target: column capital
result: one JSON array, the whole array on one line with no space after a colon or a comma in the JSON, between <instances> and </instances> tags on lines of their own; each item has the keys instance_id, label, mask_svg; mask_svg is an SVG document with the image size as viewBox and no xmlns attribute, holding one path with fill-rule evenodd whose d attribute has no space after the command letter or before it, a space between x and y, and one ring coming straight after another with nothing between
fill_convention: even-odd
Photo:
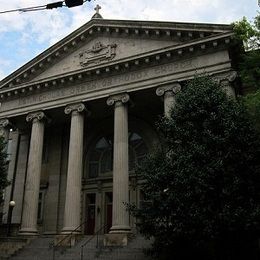
<instances>
[{"instance_id":1,"label":"column capital","mask_svg":"<svg viewBox=\"0 0 260 260\"><path fill-rule=\"evenodd\" d=\"M36 111L36 112L29 113L26 117L26 120L27 122L34 121L32 122L36 121L40 121L44 119L47 119L47 116L43 113L45 112L40 111Z\"/></svg>"},{"instance_id":2,"label":"column capital","mask_svg":"<svg viewBox=\"0 0 260 260\"><path fill-rule=\"evenodd\" d=\"M3 138L8 139L10 129L15 127L13 125L9 120L10 119L4 118L2 119L0 119L0 136L5 137Z\"/></svg>"},{"instance_id":3,"label":"column capital","mask_svg":"<svg viewBox=\"0 0 260 260\"><path fill-rule=\"evenodd\" d=\"M163 86L159 87L156 89L156 93L158 96L162 96L166 94L164 93L171 93L171 95L176 95L179 91L180 93L181 87L181 85L180 84L176 82L177 83L173 83Z\"/></svg>"},{"instance_id":4,"label":"column capital","mask_svg":"<svg viewBox=\"0 0 260 260\"><path fill-rule=\"evenodd\" d=\"M79 113L84 112L82 111L86 111L86 108L84 104L82 103L77 103L73 104L70 104L66 106L64 110L65 114L69 114L74 112Z\"/></svg>"},{"instance_id":5,"label":"column capital","mask_svg":"<svg viewBox=\"0 0 260 260\"><path fill-rule=\"evenodd\" d=\"M122 103L126 103L130 100L130 96L126 93L121 93L123 94L118 94L110 96L107 100L107 105L111 106L119 102Z\"/></svg>"},{"instance_id":6,"label":"column capital","mask_svg":"<svg viewBox=\"0 0 260 260\"><path fill-rule=\"evenodd\" d=\"M9 128L7 127L11 128L12 126L11 121L10 123L9 119L5 118L4 119L0 119L0 128Z\"/></svg>"},{"instance_id":7,"label":"column capital","mask_svg":"<svg viewBox=\"0 0 260 260\"><path fill-rule=\"evenodd\" d=\"M229 97L235 98L236 96L235 89L232 83L236 78L237 76L237 72L233 70L216 76L214 76L214 80L226 93Z\"/></svg>"},{"instance_id":8,"label":"column capital","mask_svg":"<svg viewBox=\"0 0 260 260\"><path fill-rule=\"evenodd\" d=\"M234 81L237 77L237 75L238 75L236 71L232 70L233 71L230 71L220 75L214 76L214 80L219 84L221 85L225 85L229 84Z\"/></svg>"}]
</instances>

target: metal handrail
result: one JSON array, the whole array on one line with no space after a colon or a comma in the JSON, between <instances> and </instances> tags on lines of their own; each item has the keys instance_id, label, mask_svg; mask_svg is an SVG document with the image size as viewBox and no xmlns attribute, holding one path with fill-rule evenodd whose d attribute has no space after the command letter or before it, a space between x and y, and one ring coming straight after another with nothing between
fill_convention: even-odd
<instances>
[{"instance_id":1,"label":"metal handrail","mask_svg":"<svg viewBox=\"0 0 260 260\"><path fill-rule=\"evenodd\" d=\"M97 237L97 242L96 247L97 249L99 245L99 241L98 236L101 230L105 229L108 225L109 224L106 224L104 225L93 234L85 243L81 245L80 259L83 260L84 251L84 247L93 239L96 237Z\"/></svg>"},{"instance_id":2,"label":"metal handrail","mask_svg":"<svg viewBox=\"0 0 260 260\"><path fill-rule=\"evenodd\" d=\"M53 251L53 255L52 259L55 260L55 252L56 248L58 248L62 243L64 241L69 237L70 237L70 248L71 246L71 238L74 233L86 223L86 221L83 222L72 231L68 234L61 240L55 245L54 240L52 244Z\"/></svg>"}]
</instances>

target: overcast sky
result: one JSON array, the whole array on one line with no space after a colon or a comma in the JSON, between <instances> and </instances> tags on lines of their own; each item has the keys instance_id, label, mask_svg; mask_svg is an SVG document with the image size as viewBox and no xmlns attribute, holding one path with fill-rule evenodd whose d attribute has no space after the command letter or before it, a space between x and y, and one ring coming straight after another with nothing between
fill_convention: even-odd
<instances>
[{"instance_id":1,"label":"overcast sky","mask_svg":"<svg viewBox=\"0 0 260 260\"><path fill-rule=\"evenodd\" d=\"M98 4L102 6L101 13L104 18L111 19L155 20L186 22L227 23L238 20L245 16L251 21L260 9L258 5L258 0L98 0L87 2L81 6L68 9L65 7L54 10L48 10L35 12L0 14L0 80L64 37L74 30L90 20L94 12L93 8ZM43 5L61 0L0 0L0 11L32 6Z\"/></svg>"}]
</instances>

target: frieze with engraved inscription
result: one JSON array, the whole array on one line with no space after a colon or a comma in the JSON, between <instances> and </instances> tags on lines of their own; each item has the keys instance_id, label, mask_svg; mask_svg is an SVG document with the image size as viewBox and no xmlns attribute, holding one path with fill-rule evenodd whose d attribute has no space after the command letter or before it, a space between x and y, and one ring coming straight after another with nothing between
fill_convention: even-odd
<instances>
[{"instance_id":1,"label":"frieze with engraved inscription","mask_svg":"<svg viewBox=\"0 0 260 260\"><path fill-rule=\"evenodd\" d=\"M85 93L100 89L104 89L119 85L135 82L148 79L181 71L186 69L190 69L194 68L194 61L191 59L183 61L177 62L170 64L161 65L155 67L132 72L119 75L91 81L80 84L76 86L71 86L66 88L62 88L35 95L31 95L26 97L21 97L19 100L19 105L22 106L36 103L40 103L46 101L58 99L64 97L70 96L74 96Z\"/></svg>"}]
</instances>

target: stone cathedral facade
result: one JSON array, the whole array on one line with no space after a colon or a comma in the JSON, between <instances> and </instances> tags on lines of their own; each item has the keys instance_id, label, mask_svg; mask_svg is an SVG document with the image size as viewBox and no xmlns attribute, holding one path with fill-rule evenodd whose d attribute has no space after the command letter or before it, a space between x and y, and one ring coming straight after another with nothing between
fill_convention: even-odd
<instances>
[{"instance_id":1,"label":"stone cathedral facade","mask_svg":"<svg viewBox=\"0 0 260 260\"><path fill-rule=\"evenodd\" d=\"M97 12L90 21L33 59L0 82L0 129L8 144L8 177L12 184L5 189L2 223L6 223L11 216L12 232L18 235L57 234L66 234L72 231L76 233L91 234L104 226L104 233L125 234L135 231L135 221L126 210L125 203L130 202L141 205L143 198L138 177L134 171L134 165L141 162L146 154L161 145L155 124L160 115L167 114L174 103L174 95L196 74L207 73L217 80L230 95L235 96L237 92L236 73L233 68L234 55L232 41L233 32L230 25L190 23L111 20L105 19ZM15 201L15 206L10 217L9 201Z\"/></svg>"}]
</instances>

